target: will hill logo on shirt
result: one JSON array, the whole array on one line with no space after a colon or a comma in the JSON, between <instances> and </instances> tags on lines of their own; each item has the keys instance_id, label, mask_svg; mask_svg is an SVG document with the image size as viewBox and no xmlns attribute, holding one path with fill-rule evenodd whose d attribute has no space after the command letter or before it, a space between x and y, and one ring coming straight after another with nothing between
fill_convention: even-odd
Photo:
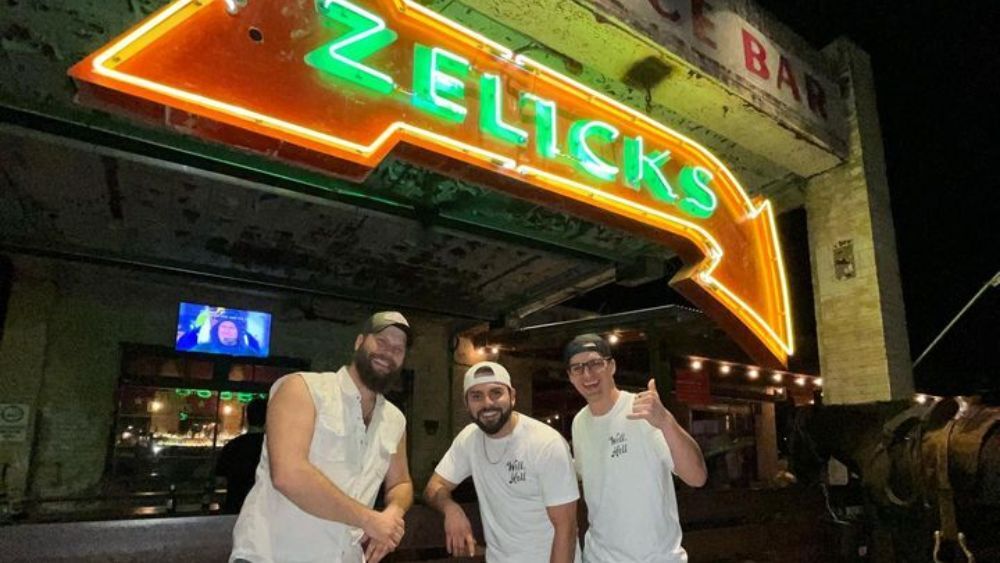
<instances>
[{"instance_id":1,"label":"will hill logo on shirt","mask_svg":"<svg viewBox=\"0 0 1000 563\"><path fill-rule=\"evenodd\" d=\"M506 463L509 479L508 484L513 485L522 482L526 480L526 471L524 462L520 460L515 459Z\"/></svg>"},{"instance_id":2,"label":"will hill logo on shirt","mask_svg":"<svg viewBox=\"0 0 1000 563\"><path fill-rule=\"evenodd\" d=\"M609 439L612 449L610 457L615 458L622 456L628 453L628 443L627 438L623 432L617 432L609 437Z\"/></svg>"}]
</instances>

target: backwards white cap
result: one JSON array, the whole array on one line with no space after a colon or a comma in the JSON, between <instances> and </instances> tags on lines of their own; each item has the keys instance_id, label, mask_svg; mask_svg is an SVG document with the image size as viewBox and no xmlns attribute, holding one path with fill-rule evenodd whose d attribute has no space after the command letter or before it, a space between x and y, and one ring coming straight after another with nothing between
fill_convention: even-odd
<instances>
[{"instance_id":1,"label":"backwards white cap","mask_svg":"<svg viewBox=\"0 0 1000 563\"><path fill-rule=\"evenodd\" d=\"M483 383L501 383L512 389L511 379L508 371L501 365L495 362L483 361L472 365L466 372L464 376L463 394L467 392L473 386Z\"/></svg>"}]
</instances>

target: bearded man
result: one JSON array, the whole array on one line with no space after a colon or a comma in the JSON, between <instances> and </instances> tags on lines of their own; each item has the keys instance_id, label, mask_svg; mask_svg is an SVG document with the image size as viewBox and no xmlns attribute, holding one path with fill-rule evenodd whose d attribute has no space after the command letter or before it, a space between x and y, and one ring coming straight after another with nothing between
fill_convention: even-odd
<instances>
[{"instance_id":1,"label":"bearded man","mask_svg":"<svg viewBox=\"0 0 1000 563\"><path fill-rule=\"evenodd\" d=\"M464 376L464 398L472 423L461 431L437 466L424 492L427 503L443 514L448 551L454 556L472 556L476 550L476 541L464 509L451 498L451 491L468 477L472 477L477 495L486 543L485 560L489 563L571 563L578 560L576 507L579 491L568 444L558 432L546 424L513 410L517 400L509 373L502 365L494 362L480 362L470 367Z\"/></svg>"},{"instance_id":2,"label":"bearded man","mask_svg":"<svg viewBox=\"0 0 1000 563\"><path fill-rule=\"evenodd\" d=\"M381 395L388 384L401 370L412 335L408 322L399 312L379 312L368 318L355 340L353 361L336 372L301 372L285 376L273 384L268 405L265 444L257 469L254 485L247 497L233 531L234 545L229 562L265 563L294 561L298 562L375 563L397 547L404 534L404 514L412 504L413 492L406 454L404 415ZM385 510L373 510L375 498L384 480Z\"/></svg>"}]
</instances>

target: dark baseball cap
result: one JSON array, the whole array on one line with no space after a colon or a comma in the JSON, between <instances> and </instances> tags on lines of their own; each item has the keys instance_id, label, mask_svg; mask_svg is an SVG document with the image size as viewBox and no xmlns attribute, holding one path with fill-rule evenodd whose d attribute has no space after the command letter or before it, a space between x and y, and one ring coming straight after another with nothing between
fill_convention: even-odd
<instances>
[{"instance_id":1,"label":"dark baseball cap","mask_svg":"<svg viewBox=\"0 0 1000 563\"><path fill-rule=\"evenodd\" d=\"M568 343L564 349L563 358L564 363L568 363L573 356L580 353L591 351L597 352L603 357L611 357L612 353L611 346L605 339L598 335L593 333L578 335Z\"/></svg>"},{"instance_id":2,"label":"dark baseball cap","mask_svg":"<svg viewBox=\"0 0 1000 563\"><path fill-rule=\"evenodd\" d=\"M407 337L407 346L411 343L413 336L411 328L405 317L400 313L396 311L381 311L373 314L363 323L362 330L362 334L376 334L391 326L395 326L404 332Z\"/></svg>"}]
</instances>

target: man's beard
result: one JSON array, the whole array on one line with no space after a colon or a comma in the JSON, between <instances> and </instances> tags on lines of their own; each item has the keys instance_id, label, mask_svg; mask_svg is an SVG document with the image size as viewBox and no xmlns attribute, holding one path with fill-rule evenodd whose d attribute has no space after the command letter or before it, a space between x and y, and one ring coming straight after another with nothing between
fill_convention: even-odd
<instances>
[{"instance_id":1,"label":"man's beard","mask_svg":"<svg viewBox=\"0 0 1000 563\"><path fill-rule=\"evenodd\" d=\"M484 432L489 435L493 435L500 431L511 417L512 413L512 407L505 410L499 407L483 408L474 418L470 416L475 424ZM500 414L494 422L486 422L481 420L482 416L489 412L499 412Z\"/></svg>"},{"instance_id":2,"label":"man's beard","mask_svg":"<svg viewBox=\"0 0 1000 563\"><path fill-rule=\"evenodd\" d=\"M376 393L383 393L390 383L401 370L401 366L396 366L389 372L383 375L372 365L372 359L376 354L366 352L363 346L356 350L353 362L356 368L362 383L370 390ZM390 366L394 365L391 359L384 356L378 356Z\"/></svg>"}]
</instances>

